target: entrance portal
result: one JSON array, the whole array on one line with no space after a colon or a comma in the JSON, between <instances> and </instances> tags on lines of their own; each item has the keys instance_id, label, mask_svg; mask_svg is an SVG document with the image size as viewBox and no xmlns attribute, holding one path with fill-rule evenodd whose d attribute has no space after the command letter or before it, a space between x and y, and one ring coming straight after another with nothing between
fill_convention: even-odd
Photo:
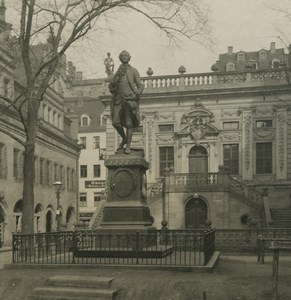
<instances>
[{"instance_id":1,"label":"entrance portal","mask_svg":"<svg viewBox=\"0 0 291 300\"><path fill-rule=\"evenodd\" d=\"M189 153L189 173L206 173L208 170L208 154L206 149L202 146L195 146L193 147L192 147Z\"/></svg>"},{"instance_id":2,"label":"entrance portal","mask_svg":"<svg viewBox=\"0 0 291 300\"><path fill-rule=\"evenodd\" d=\"M186 229L197 229L202 226L205 225L205 221L207 220L207 214L208 216L207 210L207 206L204 200L200 198L191 198L187 203L185 209L185 225Z\"/></svg>"}]
</instances>

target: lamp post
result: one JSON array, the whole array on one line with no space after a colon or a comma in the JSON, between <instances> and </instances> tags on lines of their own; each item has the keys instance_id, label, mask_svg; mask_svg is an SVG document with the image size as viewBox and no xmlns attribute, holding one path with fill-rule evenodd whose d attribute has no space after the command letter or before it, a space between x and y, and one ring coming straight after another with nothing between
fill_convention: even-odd
<instances>
[{"instance_id":1,"label":"lamp post","mask_svg":"<svg viewBox=\"0 0 291 300\"><path fill-rule=\"evenodd\" d=\"M63 184L61 181L55 181L53 184L55 190L57 201L57 208L56 212L57 218L57 231L60 231L60 220L61 222L60 217L60 197L61 191Z\"/></svg>"}]
</instances>

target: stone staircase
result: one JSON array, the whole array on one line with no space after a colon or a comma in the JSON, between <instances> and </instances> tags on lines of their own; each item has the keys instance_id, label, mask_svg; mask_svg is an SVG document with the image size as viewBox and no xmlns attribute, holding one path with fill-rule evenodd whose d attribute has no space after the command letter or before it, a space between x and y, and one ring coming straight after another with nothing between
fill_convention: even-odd
<instances>
[{"instance_id":1,"label":"stone staircase","mask_svg":"<svg viewBox=\"0 0 291 300\"><path fill-rule=\"evenodd\" d=\"M272 227L281 228L291 228L291 209L270 209L271 217L273 222Z\"/></svg>"},{"instance_id":2,"label":"stone staircase","mask_svg":"<svg viewBox=\"0 0 291 300\"><path fill-rule=\"evenodd\" d=\"M113 300L118 291L119 290L110 288L111 283L113 280L113 278L101 277L92 277L70 276L55 276L48 279L46 286L42 287L38 287L33 290L32 299L37 300L84 300L103 299L101 300L109 299Z\"/></svg>"},{"instance_id":3,"label":"stone staircase","mask_svg":"<svg viewBox=\"0 0 291 300\"><path fill-rule=\"evenodd\" d=\"M106 200L101 200L92 217L89 223L89 229L96 229L100 224L103 218L103 210L106 203Z\"/></svg>"}]
</instances>

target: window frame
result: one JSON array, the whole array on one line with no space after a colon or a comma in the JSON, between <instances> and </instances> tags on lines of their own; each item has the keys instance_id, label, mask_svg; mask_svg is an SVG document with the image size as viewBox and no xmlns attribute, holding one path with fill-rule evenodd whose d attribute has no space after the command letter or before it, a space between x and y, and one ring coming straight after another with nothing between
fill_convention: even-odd
<instances>
[{"instance_id":1,"label":"window frame","mask_svg":"<svg viewBox=\"0 0 291 300\"><path fill-rule=\"evenodd\" d=\"M159 147L159 171L160 177L164 176L164 171L167 166L168 168L172 166L174 167L175 165L175 147L173 146L163 146ZM161 159L161 155L164 155L165 157L165 159L163 160ZM165 153L163 154L160 152L163 150L165 150ZM173 159L169 159L169 155L173 156L171 158ZM172 153L169 153L169 150L172 150ZM166 166L162 167L163 163Z\"/></svg>"},{"instance_id":2,"label":"window frame","mask_svg":"<svg viewBox=\"0 0 291 300\"><path fill-rule=\"evenodd\" d=\"M273 173L273 143L271 142L257 142L255 147L256 147L255 151L256 155L255 168L256 166L256 175L272 175ZM265 145L265 148L268 144L269 148L269 155L267 152L266 154L266 149L258 149L259 145ZM264 165L259 166L259 163L261 163Z\"/></svg>"},{"instance_id":3,"label":"window frame","mask_svg":"<svg viewBox=\"0 0 291 300\"><path fill-rule=\"evenodd\" d=\"M88 169L87 165L80 165L80 178L87 178L88 174Z\"/></svg>"}]
</instances>

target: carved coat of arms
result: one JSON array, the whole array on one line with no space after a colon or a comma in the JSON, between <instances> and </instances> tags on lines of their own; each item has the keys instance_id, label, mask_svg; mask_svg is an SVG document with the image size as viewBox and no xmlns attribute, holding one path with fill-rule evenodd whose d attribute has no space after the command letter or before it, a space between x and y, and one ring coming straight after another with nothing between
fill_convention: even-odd
<instances>
[{"instance_id":1,"label":"carved coat of arms","mask_svg":"<svg viewBox=\"0 0 291 300\"><path fill-rule=\"evenodd\" d=\"M204 120L200 117L195 117L190 123L189 125L190 133L191 136L194 141L198 141L204 138L205 135L207 131L206 125L204 124Z\"/></svg>"}]
</instances>

